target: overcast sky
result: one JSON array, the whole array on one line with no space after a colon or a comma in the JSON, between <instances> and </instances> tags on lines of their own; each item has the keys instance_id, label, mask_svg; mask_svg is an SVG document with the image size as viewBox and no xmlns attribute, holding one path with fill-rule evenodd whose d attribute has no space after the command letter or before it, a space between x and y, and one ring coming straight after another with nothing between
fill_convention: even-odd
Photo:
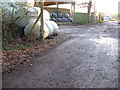
<instances>
[{"instance_id":1,"label":"overcast sky","mask_svg":"<svg viewBox=\"0 0 120 90\"><path fill-rule=\"evenodd\" d=\"M105 12L109 14L113 14L118 13L118 3L120 0L93 0L91 1L96 2L96 8L98 12ZM87 2L90 0L74 0L78 2L78 3L87 1Z\"/></svg>"},{"instance_id":2,"label":"overcast sky","mask_svg":"<svg viewBox=\"0 0 120 90\"><path fill-rule=\"evenodd\" d=\"M120 0L92 0L92 2L96 2L96 6L97 12L104 12L110 14L117 14L118 12L118 3ZM79 3L86 2L90 1L88 0L73 0L76 1ZM85 11L83 8L83 10L78 7L76 7L76 11L77 11L81 12L82 11L80 10ZM70 4L69 6L66 5L61 7L70 8ZM5 1L12 1L10 0L2 0ZM22 0L23 1L25 0ZM50 1L51 1L52 0L50 0ZM20 1L21 1L21 0L20 0Z\"/></svg>"},{"instance_id":3,"label":"overcast sky","mask_svg":"<svg viewBox=\"0 0 120 90\"><path fill-rule=\"evenodd\" d=\"M109 14L113 14L118 13L118 3L120 0L95 0L96 2L96 6L97 10L101 12L105 12Z\"/></svg>"},{"instance_id":4,"label":"overcast sky","mask_svg":"<svg viewBox=\"0 0 120 90\"><path fill-rule=\"evenodd\" d=\"M120 0L92 0L93 3L96 2L96 8L97 12L104 12L108 14L108 15L111 14L117 14L118 12L118 3ZM86 12L87 9L83 9L79 8L78 4L77 6L76 4L76 12ZM90 0L73 0L79 3L82 3L87 2ZM64 8L69 8L70 10L70 5L63 5L65 6L59 5L59 7Z\"/></svg>"}]
</instances>

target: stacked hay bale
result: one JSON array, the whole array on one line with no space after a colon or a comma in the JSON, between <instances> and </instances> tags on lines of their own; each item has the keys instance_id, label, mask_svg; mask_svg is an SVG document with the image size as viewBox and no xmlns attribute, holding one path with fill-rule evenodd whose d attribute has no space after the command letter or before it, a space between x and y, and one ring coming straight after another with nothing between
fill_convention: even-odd
<instances>
[{"instance_id":1,"label":"stacked hay bale","mask_svg":"<svg viewBox=\"0 0 120 90\"><path fill-rule=\"evenodd\" d=\"M24 3L23 1L22 3L23 0L10 0L9 4L7 4L4 8L4 13L2 13L6 15L5 19L6 18L11 16L10 20L9 21L13 20L14 18L15 22L14 23L19 27L24 28L24 32L25 36L29 38L33 37L35 39L40 38L40 28L41 24L40 22L41 18L40 17L34 28L32 30L32 28L34 24L41 12L41 9L38 7L34 7L34 0L24 0ZM50 20L50 15L48 11L47 10L43 10L44 17L43 15L44 23L44 38L48 37L49 36L55 35L56 34L58 29L58 25L55 22L51 21Z\"/></svg>"}]
</instances>

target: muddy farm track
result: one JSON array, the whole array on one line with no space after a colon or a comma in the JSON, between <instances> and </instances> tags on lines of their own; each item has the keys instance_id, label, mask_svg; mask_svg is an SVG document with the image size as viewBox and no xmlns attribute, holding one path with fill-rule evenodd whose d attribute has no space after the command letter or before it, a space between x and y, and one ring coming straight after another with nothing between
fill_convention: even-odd
<instances>
[{"instance_id":1,"label":"muddy farm track","mask_svg":"<svg viewBox=\"0 0 120 90\"><path fill-rule=\"evenodd\" d=\"M3 88L117 88L118 86L118 34L118 27L117 22L104 22L106 23L102 23L94 25L73 25L69 26L69 25L60 26L59 29L59 33L63 34L67 37L69 37L69 39L63 43L54 48L45 54L41 56L38 55L37 57L23 65L20 65L17 69L10 73L3 75Z\"/></svg>"}]
</instances>

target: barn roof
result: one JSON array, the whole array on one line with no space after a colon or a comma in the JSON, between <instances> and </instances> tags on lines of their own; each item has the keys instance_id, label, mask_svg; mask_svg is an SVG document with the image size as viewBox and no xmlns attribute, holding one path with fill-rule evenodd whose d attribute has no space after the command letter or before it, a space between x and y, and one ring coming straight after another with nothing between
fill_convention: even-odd
<instances>
[{"instance_id":1,"label":"barn roof","mask_svg":"<svg viewBox=\"0 0 120 90\"><path fill-rule=\"evenodd\" d=\"M57 4L55 3L62 4L71 3L75 3L75 1L73 0L44 0L45 2L44 1L44 6L55 5Z\"/></svg>"},{"instance_id":2,"label":"barn roof","mask_svg":"<svg viewBox=\"0 0 120 90\"><path fill-rule=\"evenodd\" d=\"M43 0L46 2L75 2L75 0Z\"/></svg>"}]
</instances>

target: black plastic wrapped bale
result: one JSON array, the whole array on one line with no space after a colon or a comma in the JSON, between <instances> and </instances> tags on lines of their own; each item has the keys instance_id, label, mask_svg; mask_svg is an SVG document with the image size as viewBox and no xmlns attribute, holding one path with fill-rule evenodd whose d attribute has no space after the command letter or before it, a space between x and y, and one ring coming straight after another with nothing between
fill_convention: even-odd
<instances>
[{"instance_id":1,"label":"black plastic wrapped bale","mask_svg":"<svg viewBox=\"0 0 120 90\"><path fill-rule=\"evenodd\" d=\"M63 18L63 14L62 13L58 13L58 18Z\"/></svg>"},{"instance_id":2,"label":"black plastic wrapped bale","mask_svg":"<svg viewBox=\"0 0 120 90\"><path fill-rule=\"evenodd\" d=\"M57 18L57 14L56 13L52 13L52 16L53 18Z\"/></svg>"},{"instance_id":3,"label":"black plastic wrapped bale","mask_svg":"<svg viewBox=\"0 0 120 90\"><path fill-rule=\"evenodd\" d=\"M51 20L56 22L57 20L57 19L52 17Z\"/></svg>"},{"instance_id":4,"label":"black plastic wrapped bale","mask_svg":"<svg viewBox=\"0 0 120 90\"><path fill-rule=\"evenodd\" d=\"M57 18L58 23L59 22L62 22L64 20L61 18Z\"/></svg>"},{"instance_id":5,"label":"black plastic wrapped bale","mask_svg":"<svg viewBox=\"0 0 120 90\"><path fill-rule=\"evenodd\" d=\"M68 18L62 18L63 23L64 22L68 22Z\"/></svg>"},{"instance_id":6,"label":"black plastic wrapped bale","mask_svg":"<svg viewBox=\"0 0 120 90\"><path fill-rule=\"evenodd\" d=\"M73 22L73 18L69 18L69 21L72 22Z\"/></svg>"},{"instance_id":7,"label":"black plastic wrapped bale","mask_svg":"<svg viewBox=\"0 0 120 90\"><path fill-rule=\"evenodd\" d=\"M52 18L52 13L50 13L50 18Z\"/></svg>"},{"instance_id":8,"label":"black plastic wrapped bale","mask_svg":"<svg viewBox=\"0 0 120 90\"><path fill-rule=\"evenodd\" d=\"M63 15L64 18L69 18L69 14L65 13Z\"/></svg>"}]
</instances>

